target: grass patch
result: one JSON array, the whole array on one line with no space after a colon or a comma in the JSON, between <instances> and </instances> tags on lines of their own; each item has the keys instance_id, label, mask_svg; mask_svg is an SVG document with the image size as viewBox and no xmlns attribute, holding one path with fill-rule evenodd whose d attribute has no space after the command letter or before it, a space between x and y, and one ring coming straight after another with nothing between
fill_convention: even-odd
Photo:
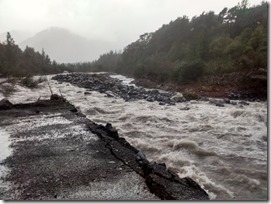
<instances>
[{"instance_id":1,"label":"grass patch","mask_svg":"<svg viewBox=\"0 0 271 204\"><path fill-rule=\"evenodd\" d=\"M47 80L46 77L40 77L36 79L35 79L32 77L28 76L23 78L20 80L20 85L21 85L28 88L36 88L39 86L37 85Z\"/></svg>"},{"instance_id":2,"label":"grass patch","mask_svg":"<svg viewBox=\"0 0 271 204\"><path fill-rule=\"evenodd\" d=\"M12 94L15 90L15 86L12 84L0 84L0 91L3 95L3 96L7 97Z\"/></svg>"},{"instance_id":3,"label":"grass patch","mask_svg":"<svg viewBox=\"0 0 271 204\"><path fill-rule=\"evenodd\" d=\"M198 94L194 91L190 89L185 89L183 93L182 93L186 100L198 100L199 98Z\"/></svg>"}]
</instances>

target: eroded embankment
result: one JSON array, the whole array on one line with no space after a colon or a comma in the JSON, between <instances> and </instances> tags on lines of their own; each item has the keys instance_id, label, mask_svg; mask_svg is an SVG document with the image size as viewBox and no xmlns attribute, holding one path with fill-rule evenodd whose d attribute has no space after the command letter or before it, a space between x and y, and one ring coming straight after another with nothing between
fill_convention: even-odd
<instances>
[{"instance_id":1,"label":"eroded embankment","mask_svg":"<svg viewBox=\"0 0 271 204\"><path fill-rule=\"evenodd\" d=\"M101 76L97 74L69 74L59 77L69 83L51 80L55 93L60 89L65 97L88 117L98 123L111 122L118 130L119 134L135 147L143 151L150 161L156 161L164 163L181 177L189 176L208 192L211 199L224 200L258 200L267 199L267 107L267 102L251 102L239 100L204 98L188 101L181 93L170 98L175 101L175 105L162 103L158 101L148 102L159 97L160 90L149 90L141 91L142 87L129 88L131 79L116 75L111 76L122 81L113 80L105 74ZM122 96L131 95L124 90L132 90L131 100L127 102ZM139 100L141 96L140 92L149 93L145 100ZM118 94L114 97L108 95L107 90Z\"/></svg>"},{"instance_id":2,"label":"eroded embankment","mask_svg":"<svg viewBox=\"0 0 271 204\"><path fill-rule=\"evenodd\" d=\"M86 118L81 112L63 98L56 96L48 100L38 101L34 103L13 105L0 111L0 126L10 136L13 153L0 164L9 168L9 173L3 180L11 183L10 188L1 191L1 199L8 200L69 200L73 199L80 200L144 200L165 199L188 200L204 200L208 199L207 193L195 182L189 178L180 178L173 172L167 169L165 164L150 163L146 158L143 153L132 146L123 138L119 136L117 131L109 124L104 126L95 123Z\"/></svg>"}]
</instances>

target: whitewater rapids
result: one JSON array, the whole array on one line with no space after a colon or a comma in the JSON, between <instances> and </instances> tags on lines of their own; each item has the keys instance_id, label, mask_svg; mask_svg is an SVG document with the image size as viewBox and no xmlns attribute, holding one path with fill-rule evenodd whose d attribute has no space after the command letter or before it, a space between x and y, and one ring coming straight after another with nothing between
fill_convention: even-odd
<instances>
[{"instance_id":1,"label":"whitewater rapids","mask_svg":"<svg viewBox=\"0 0 271 204\"><path fill-rule=\"evenodd\" d=\"M119 135L128 140L131 144L145 153L148 159L166 163L167 167L177 172L180 177L189 176L201 185L208 193L211 199L222 200L267 200L267 187L268 183L267 160L267 102L249 102L248 106L225 104L225 107L218 107L206 101L194 101L178 103L174 106L162 106L157 102L148 102L143 100L130 102L126 102L120 98L109 98L102 94L94 91L89 95L84 95L86 89L77 87L67 83L62 83L52 80L50 82L53 92L59 94L59 89L66 99L82 111L89 119L102 124L110 123L119 130ZM51 95L46 81L41 87L33 91L16 85L17 91L7 98L13 103L24 103L37 101L39 97L47 100ZM122 79L124 84L128 84L133 80L122 76L116 75L111 77ZM184 110L187 106L190 110Z\"/></svg>"}]
</instances>

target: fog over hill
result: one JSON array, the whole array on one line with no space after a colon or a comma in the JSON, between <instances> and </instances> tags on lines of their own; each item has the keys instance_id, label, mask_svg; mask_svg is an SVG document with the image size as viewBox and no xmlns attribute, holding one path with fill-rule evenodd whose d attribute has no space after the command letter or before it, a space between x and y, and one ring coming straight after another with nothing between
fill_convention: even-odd
<instances>
[{"instance_id":1,"label":"fog over hill","mask_svg":"<svg viewBox=\"0 0 271 204\"><path fill-rule=\"evenodd\" d=\"M14 39L16 44L20 43L28 38L34 34L31 33L26 31L18 30L10 30L12 31L8 31L11 35L13 39ZM6 41L7 32L4 32L0 34L0 42L2 42Z\"/></svg>"},{"instance_id":2,"label":"fog over hill","mask_svg":"<svg viewBox=\"0 0 271 204\"><path fill-rule=\"evenodd\" d=\"M61 63L78 62L91 61L98 58L102 53L109 51L108 48L111 47L113 48L115 46L110 46L110 42L108 42L97 40L90 40L72 32L66 29L58 27L51 27L41 31L36 34L32 37L27 39L18 45L23 49L27 46L33 47L36 50L41 51L43 48L50 57L51 59Z\"/></svg>"}]
</instances>

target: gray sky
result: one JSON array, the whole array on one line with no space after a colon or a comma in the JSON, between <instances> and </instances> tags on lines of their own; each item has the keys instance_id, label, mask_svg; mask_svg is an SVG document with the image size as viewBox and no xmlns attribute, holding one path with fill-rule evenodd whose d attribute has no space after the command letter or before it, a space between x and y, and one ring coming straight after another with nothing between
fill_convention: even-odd
<instances>
[{"instance_id":1,"label":"gray sky","mask_svg":"<svg viewBox=\"0 0 271 204\"><path fill-rule=\"evenodd\" d=\"M204 11L208 11L212 10L217 13L225 7L231 7L236 5L241 0L150 0L0 0L0 33L12 30L20 30L35 33L52 26L57 26L69 29L77 33L90 39L101 39L114 42L119 41L121 45L125 45L137 39L140 34L157 30L162 24L166 24L180 16L186 15L190 17L201 14ZM262 0L250 0L250 5L258 4Z\"/></svg>"}]
</instances>

